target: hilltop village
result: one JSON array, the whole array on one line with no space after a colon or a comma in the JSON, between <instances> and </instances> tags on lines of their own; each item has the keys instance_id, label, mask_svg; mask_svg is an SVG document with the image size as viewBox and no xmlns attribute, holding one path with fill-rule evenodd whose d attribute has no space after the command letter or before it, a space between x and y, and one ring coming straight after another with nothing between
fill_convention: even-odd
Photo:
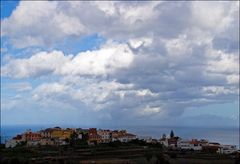
<instances>
[{"instance_id":1,"label":"hilltop village","mask_svg":"<svg viewBox=\"0 0 240 164\"><path fill-rule=\"evenodd\" d=\"M138 141L142 141L146 143L155 144L159 144L166 149L174 150L187 151L200 151L205 152L225 154L230 154L238 151L237 150L236 145L223 145L219 143L213 142L209 142L208 140L204 139L199 140L195 139L188 140L174 135L173 130L168 137L164 134L160 139L155 139L151 137L142 136L138 136L134 134L130 133L125 130L117 130L101 129L91 128L87 129L77 128L65 128L55 127L53 128L49 128L35 132L28 130L26 132L17 135L5 143L5 148L11 148L21 146L28 147L47 146L81 145L85 145L92 146L102 144L108 144L116 142L126 143L131 142Z\"/></svg>"}]
</instances>

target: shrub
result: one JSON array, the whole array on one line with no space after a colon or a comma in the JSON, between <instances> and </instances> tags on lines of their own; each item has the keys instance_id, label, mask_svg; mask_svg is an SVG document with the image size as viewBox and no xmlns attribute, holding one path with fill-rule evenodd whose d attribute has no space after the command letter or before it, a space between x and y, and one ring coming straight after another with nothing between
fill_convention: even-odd
<instances>
[{"instance_id":1,"label":"shrub","mask_svg":"<svg viewBox=\"0 0 240 164\"><path fill-rule=\"evenodd\" d=\"M19 159L15 157L16 158L12 158L10 161L11 164L16 164L20 163Z\"/></svg>"},{"instance_id":2,"label":"shrub","mask_svg":"<svg viewBox=\"0 0 240 164\"><path fill-rule=\"evenodd\" d=\"M150 151L146 151L145 154L146 160L149 162L152 158L153 154L154 153Z\"/></svg>"},{"instance_id":3,"label":"shrub","mask_svg":"<svg viewBox=\"0 0 240 164\"><path fill-rule=\"evenodd\" d=\"M173 158L177 158L177 154L173 152L171 154L170 152L170 157Z\"/></svg>"}]
</instances>

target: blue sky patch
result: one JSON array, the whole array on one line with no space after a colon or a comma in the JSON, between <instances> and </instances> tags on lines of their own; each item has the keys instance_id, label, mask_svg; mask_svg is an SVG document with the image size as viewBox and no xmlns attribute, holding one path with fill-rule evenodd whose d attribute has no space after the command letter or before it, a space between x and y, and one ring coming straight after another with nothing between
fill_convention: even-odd
<instances>
[{"instance_id":1,"label":"blue sky patch","mask_svg":"<svg viewBox=\"0 0 240 164\"><path fill-rule=\"evenodd\" d=\"M18 0L10 1L6 0L2 0L0 1L1 5L1 20L5 18L10 16L13 10L16 9L17 5L18 7L19 2Z\"/></svg>"}]
</instances>

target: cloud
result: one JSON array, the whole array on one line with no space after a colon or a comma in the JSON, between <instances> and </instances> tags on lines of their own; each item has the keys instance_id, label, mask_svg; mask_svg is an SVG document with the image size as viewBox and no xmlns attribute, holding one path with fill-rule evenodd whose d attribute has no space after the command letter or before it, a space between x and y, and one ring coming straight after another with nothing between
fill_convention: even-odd
<instances>
[{"instance_id":1,"label":"cloud","mask_svg":"<svg viewBox=\"0 0 240 164\"><path fill-rule=\"evenodd\" d=\"M194 42L190 42L186 47L183 47L184 51L177 51L175 55L168 52L168 46L170 41L175 41L175 39L170 39L166 41L160 41L163 45L162 49L165 54L153 53L148 53L154 42L154 38L152 43L132 49L130 45L126 44L108 42L98 50L82 52L76 55L64 55L61 51L45 52L40 52L26 59L13 59L3 66L3 75L18 78L28 77L37 78L45 75L58 77L58 81L52 82L45 82L36 87L32 93L32 99L42 106L46 106L46 103L58 106L63 103L66 108L73 109L78 109L80 105L83 108L93 112L102 111L101 118L105 118L105 114L109 120L119 117L137 118L174 116L182 114L185 109L219 103L225 103L235 101L238 94L237 89L237 85L228 79L237 73L235 68L237 60L229 60L233 63L223 68L216 69L214 64L219 62L219 57L224 56L231 59L233 54L224 53L220 51L217 53L209 54L209 52L216 52L212 47L198 45ZM203 48L201 52L194 51L197 47ZM181 36L180 39L188 39ZM213 63L210 68L209 63ZM191 58L191 62L187 61Z\"/></svg>"},{"instance_id":2,"label":"cloud","mask_svg":"<svg viewBox=\"0 0 240 164\"><path fill-rule=\"evenodd\" d=\"M221 2L217 4L213 2L195 2L197 3L192 3L192 7L191 9L194 20L198 20L195 22L196 21L192 22L199 27L202 28L209 30L215 30L216 28L216 24L218 25L217 32L218 30L222 30L230 23L227 21L231 21L228 17L227 13L228 13L232 6L231 7L231 3L229 3Z\"/></svg>"},{"instance_id":3,"label":"cloud","mask_svg":"<svg viewBox=\"0 0 240 164\"><path fill-rule=\"evenodd\" d=\"M203 87L203 90L206 94L211 96L212 95L226 94L230 94L236 92L237 95L237 92L233 90L227 89L222 86L209 86L207 87Z\"/></svg>"},{"instance_id":4,"label":"cloud","mask_svg":"<svg viewBox=\"0 0 240 164\"><path fill-rule=\"evenodd\" d=\"M59 4L56 2L50 1L31 3L21 1L17 7L13 12L10 18L2 19L2 36L11 36L11 42L18 48L24 48L30 46L43 45L47 45L52 44L56 41L65 37L65 36L78 35L82 34L84 31L84 26L80 23L76 17L71 17L61 12L56 12L59 8ZM14 26L11 25L14 24Z\"/></svg>"},{"instance_id":5,"label":"cloud","mask_svg":"<svg viewBox=\"0 0 240 164\"><path fill-rule=\"evenodd\" d=\"M51 85L49 84L43 84L39 86L39 87L34 90L34 93L33 98L37 100L40 98L44 98L45 101L47 99L55 96L52 95L56 95L56 96L60 94L64 94L64 91L65 93L68 87L57 83L52 83ZM41 94L41 97L39 97L39 94Z\"/></svg>"},{"instance_id":6,"label":"cloud","mask_svg":"<svg viewBox=\"0 0 240 164\"><path fill-rule=\"evenodd\" d=\"M142 110L141 110L139 114L141 115L139 116L144 116L144 117L158 114L161 110L160 107L151 107L147 106L147 107Z\"/></svg>"},{"instance_id":7,"label":"cloud","mask_svg":"<svg viewBox=\"0 0 240 164\"><path fill-rule=\"evenodd\" d=\"M13 59L6 64L2 68L2 76L7 76L15 78L20 78L37 77L45 75L53 74L62 75L96 75L96 76L101 75L107 75L114 72L115 70L128 67L131 63L134 57L131 51L127 45L121 44L118 45L114 44L107 44L99 50L88 51L80 53L73 57L73 55L65 55L60 51L44 52L40 52L34 55L29 58L21 59Z\"/></svg>"},{"instance_id":8,"label":"cloud","mask_svg":"<svg viewBox=\"0 0 240 164\"><path fill-rule=\"evenodd\" d=\"M189 4L185 3L180 3L146 2L110 2L106 3L90 2L59 2L47 1L37 2L33 4L25 1L19 3L19 5L10 17L2 20L2 36L7 36L10 38L10 42L17 48L23 48L31 46L44 46L48 47L58 43L68 37L81 37L90 34L98 33L108 38L123 40L129 38L147 36L152 36L173 37L179 34L190 23L186 20L191 19Z\"/></svg>"},{"instance_id":9,"label":"cloud","mask_svg":"<svg viewBox=\"0 0 240 164\"><path fill-rule=\"evenodd\" d=\"M235 74L233 75L231 75L227 76L227 82L230 84L238 84L239 82L239 75Z\"/></svg>"},{"instance_id":10,"label":"cloud","mask_svg":"<svg viewBox=\"0 0 240 164\"><path fill-rule=\"evenodd\" d=\"M236 54L224 54L220 52L222 51L218 51L218 53L217 58L213 60L209 60L208 66L208 70L213 72L222 73L238 73L239 71L239 63L236 61L239 61L239 56Z\"/></svg>"},{"instance_id":11,"label":"cloud","mask_svg":"<svg viewBox=\"0 0 240 164\"><path fill-rule=\"evenodd\" d=\"M10 58L2 66L2 77L36 79L49 76L51 80L42 81L28 93L34 102L47 109L50 103L52 108L57 108L61 106L73 110L81 110L87 113L98 115L100 119L124 121L131 119L139 121L150 118L156 120L170 116L180 116L187 108L196 108L212 104L219 104L233 102L238 98L239 82L239 47L235 45L240 41L236 35L239 31L239 18L238 13L239 2L154 2L69 2L48 1L32 3L22 1L10 17L2 21L2 35L8 37L10 42L16 47L20 48L36 46L45 47L53 47L51 51L44 51L32 54L24 58ZM107 40L99 49L71 54L67 54L57 45L72 37L80 38L92 34L97 34ZM229 45L225 45L226 41Z\"/></svg>"},{"instance_id":12,"label":"cloud","mask_svg":"<svg viewBox=\"0 0 240 164\"><path fill-rule=\"evenodd\" d=\"M16 90L21 92L22 91L27 91L32 89L32 85L28 82L21 82L17 83L12 83L5 85L7 86L2 86L8 89L11 89Z\"/></svg>"},{"instance_id":13,"label":"cloud","mask_svg":"<svg viewBox=\"0 0 240 164\"><path fill-rule=\"evenodd\" d=\"M131 63L133 59L133 54L127 45L121 44L117 45L106 45L99 50L80 53L74 57L71 61L71 62L65 64L61 70L61 74L66 75L70 75L68 74L75 75L106 75L110 73L113 73L114 71L115 70L128 67Z\"/></svg>"},{"instance_id":14,"label":"cloud","mask_svg":"<svg viewBox=\"0 0 240 164\"><path fill-rule=\"evenodd\" d=\"M9 18L2 19L2 36L7 36L12 44L16 47L22 48L32 46L50 47L59 44L69 37L82 37L88 35L97 33L106 38L124 41L129 40L135 40L135 43L141 44L136 39L146 37L150 38L154 36L160 38L172 38L173 40L169 42L169 50L174 43L176 51L176 42L179 41L178 46L187 40L178 40L176 38L186 32L191 33L195 39L201 37L205 38L210 36L218 45L224 39L234 44L239 42L239 38L235 34L239 32L238 23L238 10L239 2L221 2L219 3L209 2L123 2L67 2L46 1L31 3L23 0Z\"/></svg>"},{"instance_id":15,"label":"cloud","mask_svg":"<svg viewBox=\"0 0 240 164\"><path fill-rule=\"evenodd\" d=\"M56 72L58 72L62 65L72 58L72 56L70 55L65 57L63 53L59 51L54 51L50 53L44 52L40 52L34 55L29 58L21 59L23 58L14 59L10 60L7 64L2 67L2 76L7 76L15 78L19 78L38 77L43 75L50 74Z\"/></svg>"}]
</instances>

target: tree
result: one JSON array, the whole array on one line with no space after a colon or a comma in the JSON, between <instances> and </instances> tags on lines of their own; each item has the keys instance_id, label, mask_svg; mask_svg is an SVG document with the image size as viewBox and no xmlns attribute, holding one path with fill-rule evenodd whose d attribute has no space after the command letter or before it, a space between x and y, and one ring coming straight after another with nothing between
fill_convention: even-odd
<instances>
[{"instance_id":1,"label":"tree","mask_svg":"<svg viewBox=\"0 0 240 164\"><path fill-rule=\"evenodd\" d=\"M177 154L174 152L173 152L169 154L170 156L170 158L177 158Z\"/></svg>"},{"instance_id":2,"label":"tree","mask_svg":"<svg viewBox=\"0 0 240 164\"><path fill-rule=\"evenodd\" d=\"M82 140L84 141L88 141L89 137L88 138L88 133L81 132L83 133L81 133L82 135Z\"/></svg>"},{"instance_id":3,"label":"tree","mask_svg":"<svg viewBox=\"0 0 240 164\"><path fill-rule=\"evenodd\" d=\"M70 142L69 138L65 138L64 140L68 145Z\"/></svg>"},{"instance_id":4,"label":"tree","mask_svg":"<svg viewBox=\"0 0 240 164\"><path fill-rule=\"evenodd\" d=\"M170 135L171 139L172 138L174 137L174 133L173 130L171 130Z\"/></svg>"},{"instance_id":5,"label":"tree","mask_svg":"<svg viewBox=\"0 0 240 164\"><path fill-rule=\"evenodd\" d=\"M76 143L77 137L78 137L76 132L73 132L70 136L70 137L69 141L71 146L76 145Z\"/></svg>"},{"instance_id":6,"label":"tree","mask_svg":"<svg viewBox=\"0 0 240 164\"><path fill-rule=\"evenodd\" d=\"M157 153L156 156L157 160L156 163L159 164L157 163L162 164L166 162L167 161L165 161L163 153Z\"/></svg>"}]
</instances>

